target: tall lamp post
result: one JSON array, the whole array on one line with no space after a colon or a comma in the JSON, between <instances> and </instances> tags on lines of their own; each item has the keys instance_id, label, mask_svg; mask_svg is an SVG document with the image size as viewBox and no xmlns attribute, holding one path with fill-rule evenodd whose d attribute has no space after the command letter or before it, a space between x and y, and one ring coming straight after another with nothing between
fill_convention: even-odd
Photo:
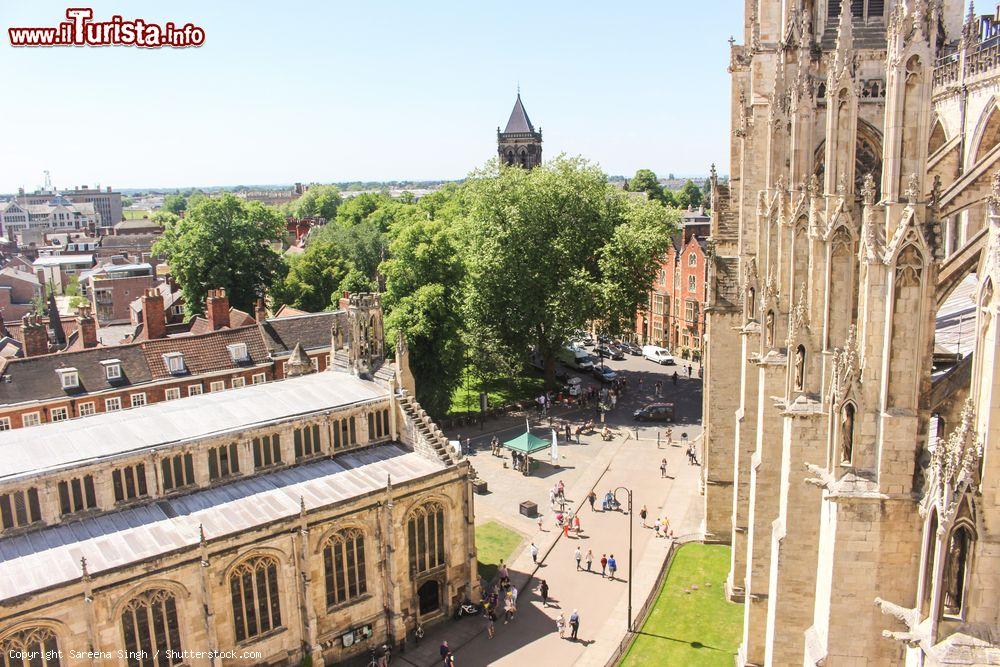
<instances>
[{"instance_id":1,"label":"tall lamp post","mask_svg":"<svg viewBox=\"0 0 1000 667\"><path fill-rule=\"evenodd\" d=\"M628 570L629 574L628 585L628 606L627 629L628 633L632 631L632 589L633 571L632 564L633 542L633 533L632 526L633 522L632 515L632 503L633 495L631 490L621 485L614 490L613 495L617 502L617 492L624 491L627 495L627 511L629 535Z\"/></svg>"}]
</instances>

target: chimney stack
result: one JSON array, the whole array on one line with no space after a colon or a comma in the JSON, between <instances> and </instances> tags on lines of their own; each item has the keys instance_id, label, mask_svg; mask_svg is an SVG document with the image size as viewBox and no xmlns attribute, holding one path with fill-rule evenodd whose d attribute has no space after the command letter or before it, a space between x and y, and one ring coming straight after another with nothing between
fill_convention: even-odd
<instances>
[{"instance_id":1,"label":"chimney stack","mask_svg":"<svg viewBox=\"0 0 1000 667\"><path fill-rule=\"evenodd\" d=\"M164 338L166 334L166 325L163 298L158 289L154 288L147 288L141 298L142 322L146 338L150 340Z\"/></svg>"},{"instance_id":2,"label":"chimney stack","mask_svg":"<svg viewBox=\"0 0 1000 667\"><path fill-rule=\"evenodd\" d=\"M230 308L229 301L224 288L221 288L208 291L206 303L206 313L211 331L226 327L227 329L230 325Z\"/></svg>"},{"instance_id":3,"label":"chimney stack","mask_svg":"<svg viewBox=\"0 0 1000 667\"><path fill-rule=\"evenodd\" d=\"M25 314L22 319L22 327L23 345L22 352L25 357L32 357L47 354L49 350L47 328L44 323L40 322L38 316L33 314Z\"/></svg>"},{"instance_id":4,"label":"chimney stack","mask_svg":"<svg viewBox=\"0 0 1000 667\"><path fill-rule=\"evenodd\" d=\"M345 290L339 300L339 310L347 310L349 306L350 302L350 292Z\"/></svg>"},{"instance_id":5,"label":"chimney stack","mask_svg":"<svg viewBox=\"0 0 1000 667\"><path fill-rule=\"evenodd\" d=\"M263 322L267 317L267 313L266 302L264 297L259 297L256 301L255 308L255 319L259 322Z\"/></svg>"},{"instance_id":6,"label":"chimney stack","mask_svg":"<svg viewBox=\"0 0 1000 667\"><path fill-rule=\"evenodd\" d=\"M81 341L84 348L88 349L96 347L98 343L97 332L97 325L96 320L92 317L90 304L82 305L78 308L78 328Z\"/></svg>"}]
</instances>

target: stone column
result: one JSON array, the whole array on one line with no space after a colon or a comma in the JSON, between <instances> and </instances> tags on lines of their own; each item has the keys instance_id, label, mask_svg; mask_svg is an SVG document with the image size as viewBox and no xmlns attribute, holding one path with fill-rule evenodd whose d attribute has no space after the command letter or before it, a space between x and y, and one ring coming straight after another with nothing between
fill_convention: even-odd
<instances>
[{"instance_id":1,"label":"stone column","mask_svg":"<svg viewBox=\"0 0 1000 667\"><path fill-rule=\"evenodd\" d=\"M784 406L781 397L785 393L787 357L777 350L772 350L757 362L759 376L758 417L756 448L751 461L750 500L747 541L748 556L745 581L746 596L743 639L737 657L739 665L760 665L764 664L768 590L771 567L770 562L771 549L770 540L772 522L777 518L781 466L782 418L780 412Z\"/></svg>"}]
</instances>

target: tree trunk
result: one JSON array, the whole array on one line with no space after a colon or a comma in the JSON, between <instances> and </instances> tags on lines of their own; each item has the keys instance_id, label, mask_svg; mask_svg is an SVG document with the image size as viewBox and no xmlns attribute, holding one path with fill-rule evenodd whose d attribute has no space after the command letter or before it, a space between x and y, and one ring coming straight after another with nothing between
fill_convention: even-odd
<instances>
[{"instance_id":1,"label":"tree trunk","mask_svg":"<svg viewBox=\"0 0 1000 667\"><path fill-rule=\"evenodd\" d=\"M544 364L544 376L546 388L551 389L556 387L556 358L550 353L545 355Z\"/></svg>"}]
</instances>

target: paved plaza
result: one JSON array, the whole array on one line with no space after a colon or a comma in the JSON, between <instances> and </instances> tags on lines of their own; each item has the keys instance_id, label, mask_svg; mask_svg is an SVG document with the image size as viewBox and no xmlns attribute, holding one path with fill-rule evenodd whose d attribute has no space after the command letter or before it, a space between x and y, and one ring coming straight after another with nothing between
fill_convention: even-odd
<instances>
[{"instance_id":1,"label":"paved plaza","mask_svg":"<svg viewBox=\"0 0 1000 667\"><path fill-rule=\"evenodd\" d=\"M591 511L585 498L592 488L600 498L621 485L633 490L633 608L636 612L653 586L668 551L670 540L656 538L651 528L642 528L638 510L645 504L650 520L666 515L676 539L697 534L702 523L702 499L699 493L700 467L688 465L683 434L700 445L701 382L694 365L691 380L686 377L686 366L660 367L639 357L606 364L629 377L629 389L606 421L616 431L612 442L603 442L597 433L569 444L559 435L559 467L550 465L547 450L533 456L541 462L527 477L511 469L509 457L493 457L488 444L495 432L502 441L522 434L525 428L523 415L487 422L482 429L449 432L449 437L472 437L472 452L469 457L481 477L489 482L489 493L476 497L476 524L496 521L521 533L525 539L509 561L511 580L519 590L518 615L509 625L498 619L495 639L488 639L483 616L445 622L429 629L420 645L408 642L406 654L396 656L402 663L423 666L440 664L439 644L447 638L458 665L515 665L537 660L552 665L604 665L623 637L628 615L628 581L632 576L628 566L628 516L621 512ZM561 480L565 484L568 510L580 509L582 535L563 537L556 527L548 491ZM664 440L665 424L636 424L632 417L633 409L655 400L674 401L677 415L671 447ZM567 618L576 608L581 620L578 642L558 638L555 620L560 612ZM568 421L573 426L593 416L593 410L557 409L550 419L555 428ZM613 554L620 565L616 581L601 577L599 563L602 554ZM595 572L577 571L574 556L576 548L594 551ZM544 519L541 532L535 519L520 515L517 508L523 499L536 502ZM550 418L531 413L532 433L549 437ZM543 607L537 587L542 578L550 585L550 606ZM527 545L533 540L540 549L538 565L533 564ZM657 379L664 381L664 398L655 399L652 388ZM668 459L667 479L660 476L660 460ZM668 376L676 369L679 375L676 387Z\"/></svg>"}]
</instances>

